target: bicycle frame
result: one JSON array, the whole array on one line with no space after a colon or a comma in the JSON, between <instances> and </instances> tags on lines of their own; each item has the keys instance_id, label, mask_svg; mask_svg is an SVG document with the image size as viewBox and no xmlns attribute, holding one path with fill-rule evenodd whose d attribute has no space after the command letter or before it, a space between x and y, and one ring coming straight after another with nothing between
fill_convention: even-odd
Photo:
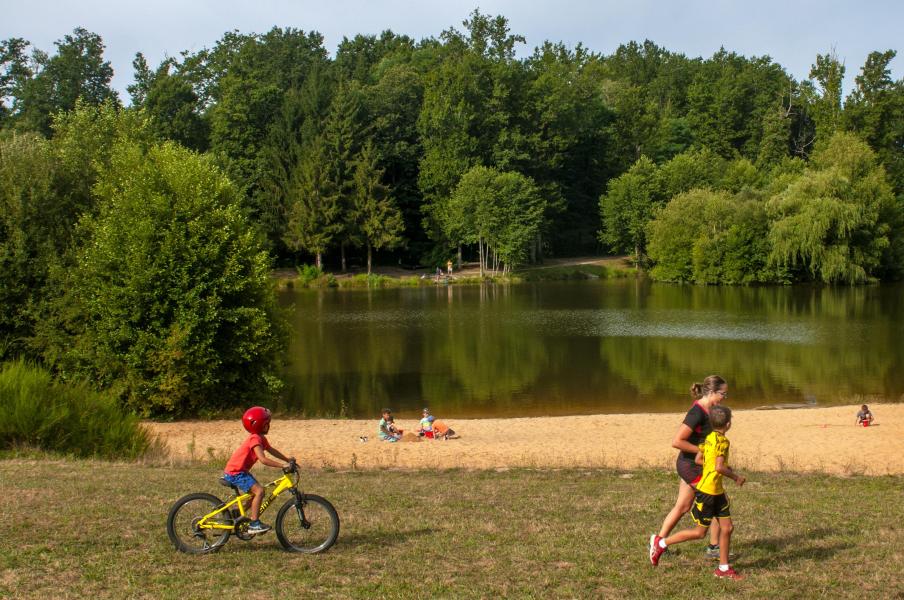
<instances>
[{"instance_id":1,"label":"bicycle frame","mask_svg":"<svg viewBox=\"0 0 904 600\"><path fill-rule=\"evenodd\" d=\"M197 525L198 529L217 529L233 531L235 525L229 524L218 523L214 518L237 504L239 513L241 517L245 517L246 513L244 504L246 500L250 500L253 496L250 492L236 496L231 500L215 510L205 515L198 521ZM289 474L284 474L282 477L267 484L265 488L272 485L275 486L268 496L263 497L259 511L259 515L263 513L280 494L288 490L296 489L297 479L293 482Z\"/></svg>"}]
</instances>

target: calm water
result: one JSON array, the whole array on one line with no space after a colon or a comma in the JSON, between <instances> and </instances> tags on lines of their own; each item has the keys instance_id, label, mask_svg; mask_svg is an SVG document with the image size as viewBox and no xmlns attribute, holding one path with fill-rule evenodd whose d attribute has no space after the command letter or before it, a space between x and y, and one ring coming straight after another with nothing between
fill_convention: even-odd
<instances>
[{"instance_id":1,"label":"calm water","mask_svg":"<svg viewBox=\"0 0 904 600\"><path fill-rule=\"evenodd\" d=\"M845 288L729 288L667 285L635 280L352 291L286 291L280 302L289 308L294 331L286 377L288 388L282 410L313 416L378 417L379 408L389 406L402 416L411 417L423 406L430 406L435 414L450 417L552 415L684 410L689 404L688 386L714 372L728 379L730 387L729 405L739 407L813 401L822 404L904 400L904 285Z\"/></svg>"}]
</instances>

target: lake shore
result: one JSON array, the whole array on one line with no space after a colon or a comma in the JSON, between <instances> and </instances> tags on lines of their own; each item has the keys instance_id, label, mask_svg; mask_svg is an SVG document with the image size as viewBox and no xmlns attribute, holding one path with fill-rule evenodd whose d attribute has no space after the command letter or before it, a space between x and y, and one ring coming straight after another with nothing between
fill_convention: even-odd
<instances>
[{"instance_id":1,"label":"lake shore","mask_svg":"<svg viewBox=\"0 0 904 600\"><path fill-rule=\"evenodd\" d=\"M410 469L603 468L632 469L643 468L673 469L677 452L670 446L684 413L659 413L655 414L619 414L539 418L461 419L440 417L457 432L458 440L386 443L376 438L377 420L275 419L267 439L282 452L295 455L305 467L341 469ZM735 410L731 432L731 463L742 470L816 472L838 475L904 475L904 404L870 404L876 419L873 426L866 428L855 426L855 416L860 405L786 410ZM162 440L174 461L194 459L224 461L246 436L237 420L146 423L151 432ZM398 427L413 431L417 425L414 419L397 419Z\"/></svg>"}]
</instances>

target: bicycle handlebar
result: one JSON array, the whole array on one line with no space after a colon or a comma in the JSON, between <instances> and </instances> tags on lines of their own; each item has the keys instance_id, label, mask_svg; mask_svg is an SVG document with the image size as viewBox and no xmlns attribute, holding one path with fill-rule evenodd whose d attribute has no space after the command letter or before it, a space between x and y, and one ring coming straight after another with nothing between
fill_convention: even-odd
<instances>
[{"instance_id":1,"label":"bicycle handlebar","mask_svg":"<svg viewBox=\"0 0 904 600\"><path fill-rule=\"evenodd\" d=\"M297 474L298 470L297 462L294 460L290 460L288 465L282 468L282 471L286 474L292 473Z\"/></svg>"}]
</instances>

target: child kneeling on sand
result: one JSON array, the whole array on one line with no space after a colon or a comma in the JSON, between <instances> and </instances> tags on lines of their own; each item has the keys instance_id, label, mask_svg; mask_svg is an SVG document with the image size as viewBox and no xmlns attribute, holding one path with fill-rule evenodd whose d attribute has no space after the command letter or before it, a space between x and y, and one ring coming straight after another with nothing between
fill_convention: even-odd
<instances>
[{"instance_id":1,"label":"child kneeling on sand","mask_svg":"<svg viewBox=\"0 0 904 600\"><path fill-rule=\"evenodd\" d=\"M857 414L857 425L862 425L860 426L866 427L872 424L873 420L873 416L867 405L863 404L861 409Z\"/></svg>"},{"instance_id":2,"label":"child kneeling on sand","mask_svg":"<svg viewBox=\"0 0 904 600\"><path fill-rule=\"evenodd\" d=\"M696 487L695 499L691 512L692 517L697 526L692 529L681 531L664 539L656 535L651 536L650 549L650 559L653 566L657 566L661 556L669 545L705 537L714 517L719 519L720 537L719 544L720 564L714 573L718 578L743 579L729 564L730 541L733 527L729 509L729 503L722 484L723 476L733 480L742 487L747 478L734 472L728 464L729 448L730 444L725 434L731 426L731 411L727 406L717 405L710 408L709 417L713 430L706 438L697 459L703 458L703 470L700 480Z\"/></svg>"}]
</instances>

